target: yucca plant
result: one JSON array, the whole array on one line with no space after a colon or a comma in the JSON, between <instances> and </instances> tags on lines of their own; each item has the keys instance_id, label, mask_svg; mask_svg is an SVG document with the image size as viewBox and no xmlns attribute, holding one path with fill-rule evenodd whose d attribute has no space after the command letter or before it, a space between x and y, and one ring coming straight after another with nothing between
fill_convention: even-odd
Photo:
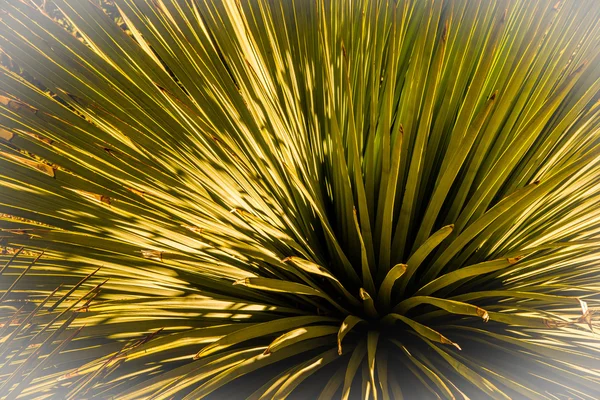
<instances>
[{"instance_id":1,"label":"yucca plant","mask_svg":"<svg viewBox=\"0 0 600 400\"><path fill-rule=\"evenodd\" d=\"M0 398L173 399L369 398L380 399L470 398L597 399L600 392L600 339L593 329L600 284L600 4L595 0L249 0L0 0L0 219L3 263L0 267Z\"/></svg>"}]
</instances>

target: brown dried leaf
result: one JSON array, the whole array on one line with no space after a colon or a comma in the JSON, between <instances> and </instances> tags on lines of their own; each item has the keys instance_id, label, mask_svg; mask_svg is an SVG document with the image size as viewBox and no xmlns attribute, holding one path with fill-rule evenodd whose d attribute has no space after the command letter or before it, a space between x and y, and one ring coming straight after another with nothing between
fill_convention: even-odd
<instances>
[{"instance_id":1,"label":"brown dried leaf","mask_svg":"<svg viewBox=\"0 0 600 400\"><path fill-rule=\"evenodd\" d=\"M10 141L14 136L14 135L12 132L0 127L0 139L2 139L6 141Z\"/></svg>"},{"instance_id":2,"label":"brown dried leaf","mask_svg":"<svg viewBox=\"0 0 600 400\"><path fill-rule=\"evenodd\" d=\"M39 162L27 159L28 158L21 157L5 152L0 152L0 155L17 162L21 164L35 169L45 174L54 178L55 176L55 169L48 165L44 163Z\"/></svg>"},{"instance_id":3,"label":"brown dried leaf","mask_svg":"<svg viewBox=\"0 0 600 400\"><path fill-rule=\"evenodd\" d=\"M75 192L89 199L102 203L109 205L111 205L113 199L108 196L85 191L76 189L73 189Z\"/></svg>"},{"instance_id":4,"label":"brown dried leaf","mask_svg":"<svg viewBox=\"0 0 600 400\"><path fill-rule=\"evenodd\" d=\"M523 257L524 256L517 256L515 257L511 257L507 259L507 260L511 265L516 263L520 261Z\"/></svg>"},{"instance_id":5,"label":"brown dried leaf","mask_svg":"<svg viewBox=\"0 0 600 400\"><path fill-rule=\"evenodd\" d=\"M480 317L485 321L483 322L488 322L489 320L489 315L487 311L481 308L477 307L476 311L478 316Z\"/></svg>"}]
</instances>

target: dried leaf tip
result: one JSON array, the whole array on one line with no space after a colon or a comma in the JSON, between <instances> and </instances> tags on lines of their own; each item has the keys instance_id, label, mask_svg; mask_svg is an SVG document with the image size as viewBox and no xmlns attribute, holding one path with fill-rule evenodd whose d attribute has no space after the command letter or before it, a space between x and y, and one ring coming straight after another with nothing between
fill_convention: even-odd
<instances>
[{"instance_id":1,"label":"dried leaf tip","mask_svg":"<svg viewBox=\"0 0 600 400\"><path fill-rule=\"evenodd\" d=\"M458 350L462 350L460 346L456 343L448 339L443 336L440 335L440 342L443 344L447 344L452 345L458 349Z\"/></svg>"},{"instance_id":2,"label":"dried leaf tip","mask_svg":"<svg viewBox=\"0 0 600 400\"><path fill-rule=\"evenodd\" d=\"M111 204L114 199L108 196L85 191L77 189L72 189L72 190L86 198L108 205L112 205Z\"/></svg>"},{"instance_id":3,"label":"dried leaf tip","mask_svg":"<svg viewBox=\"0 0 600 400\"><path fill-rule=\"evenodd\" d=\"M592 317L591 313L588 307L586 302L580 299L577 300L579 301L581 308L582 312L582 316L579 318L577 322L581 323L585 322L593 333Z\"/></svg>"},{"instance_id":4,"label":"dried leaf tip","mask_svg":"<svg viewBox=\"0 0 600 400\"><path fill-rule=\"evenodd\" d=\"M558 327L560 325L556 321L544 318L543 321L544 325L548 328L553 329Z\"/></svg>"},{"instance_id":5,"label":"dried leaf tip","mask_svg":"<svg viewBox=\"0 0 600 400\"><path fill-rule=\"evenodd\" d=\"M507 258L507 260L511 265L516 263L520 261L523 257L524 256L517 256L515 257L511 257Z\"/></svg>"},{"instance_id":6,"label":"dried leaf tip","mask_svg":"<svg viewBox=\"0 0 600 400\"><path fill-rule=\"evenodd\" d=\"M489 315L487 311L481 308L477 307L476 312L478 316L482 318L484 322L488 322L489 320Z\"/></svg>"},{"instance_id":7,"label":"dried leaf tip","mask_svg":"<svg viewBox=\"0 0 600 400\"><path fill-rule=\"evenodd\" d=\"M363 288L360 288L359 293L360 298L363 300L367 300L371 298L371 297L367 291Z\"/></svg>"},{"instance_id":8,"label":"dried leaf tip","mask_svg":"<svg viewBox=\"0 0 600 400\"><path fill-rule=\"evenodd\" d=\"M48 165L44 163L36 163L38 164L34 167L41 172L53 178L55 178L56 174L55 172L56 170L57 169L52 166Z\"/></svg>"},{"instance_id":9,"label":"dried leaf tip","mask_svg":"<svg viewBox=\"0 0 600 400\"><path fill-rule=\"evenodd\" d=\"M19 100L0 95L0 104L6 106L10 109L14 111L18 111L22 110L30 112L36 114L39 110L32 106Z\"/></svg>"},{"instance_id":10,"label":"dried leaf tip","mask_svg":"<svg viewBox=\"0 0 600 400\"><path fill-rule=\"evenodd\" d=\"M10 141L14 136L14 134L10 131L6 129L0 127L0 139L2 139L6 141Z\"/></svg>"},{"instance_id":11,"label":"dried leaf tip","mask_svg":"<svg viewBox=\"0 0 600 400\"><path fill-rule=\"evenodd\" d=\"M53 178L55 177L55 168L49 165L42 162L35 161L27 158L8 153L9 152L0 151L0 155L13 161L37 170Z\"/></svg>"},{"instance_id":12,"label":"dried leaf tip","mask_svg":"<svg viewBox=\"0 0 600 400\"><path fill-rule=\"evenodd\" d=\"M45 137L41 135L21 130L15 130L17 131L25 134L38 140L47 145L51 146L55 144L55 140Z\"/></svg>"},{"instance_id":13,"label":"dried leaf tip","mask_svg":"<svg viewBox=\"0 0 600 400\"><path fill-rule=\"evenodd\" d=\"M191 225L184 225L186 224L182 225L181 226L193 232L198 234L202 234L204 232L204 228L199 227Z\"/></svg>"}]
</instances>

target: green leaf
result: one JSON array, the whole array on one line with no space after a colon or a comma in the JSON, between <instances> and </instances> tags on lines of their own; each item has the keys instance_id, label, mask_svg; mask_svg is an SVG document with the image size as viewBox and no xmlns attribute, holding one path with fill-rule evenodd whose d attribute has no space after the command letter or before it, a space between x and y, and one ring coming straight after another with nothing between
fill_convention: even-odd
<instances>
[{"instance_id":1,"label":"green leaf","mask_svg":"<svg viewBox=\"0 0 600 400\"><path fill-rule=\"evenodd\" d=\"M418 371L419 371L424 375L428 377L442 393L447 398L452 399L456 398L452 393L448 387L438 375L433 371L421 362L415 357L399 342L395 340L389 340L397 346L402 349L414 366L418 370L413 372L418 376L420 375Z\"/></svg>"},{"instance_id":2,"label":"green leaf","mask_svg":"<svg viewBox=\"0 0 600 400\"><path fill-rule=\"evenodd\" d=\"M341 387L344 380L346 369L344 364L338 368L330 378L321 392L317 400L324 400L331 399L339 389Z\"/></svg>"},{"instance_id":3,"label":"green leaf","mask_svg":"<svg viewBox=\"0 0 600 400\"><path fill-rule=\"evenodd\" d=\"M354 326L360 322L365 322L364 320L356 316L348 315L344 320L341 325L339 329L337 337L338 353L340 355L342 355L342 341L345 336L351 331Z\"/></svg>"},{"instance_id":4,"label":"green leaf","mask_svg":"<svg viewBox=\"0 0 600 400\"><path fill-rule=\"evenodd\" d=\"M486 310L470 304L456 301L436 298L428 296L417 296L404 300L393 308L394 313L405 314L413 308L423 304L429 304L442 309L452 314L476 316L482 318L486 322L489 320L489 315Z\"/></svg>"},{"instance_id":5,"label":"green leaf","mask_svg":"<svg viewBox=\"0 0 600 400\"><path fill-rule=\"evenodd\" d=\"M266 355L262 354L249 358L238 364L222 372L205 383L195 389L186 396L185 399L199 398L203 398L217 389L240 376L242 376L255 370L301 353L321 347L329 342L325 339L314 339L301 342L275 353Z\"/></svg>"},{"instance_id":6,"label":"green leaf","mask_svg":"<svg viewBox=\"0 0 600 400\"><path fill-rule=\"evenodd\" d=\"M410 280L416 271L429 254L445 239L452 233L454 227L452 224L447 226L443 227L430 236L410 257L407 262L407 273L401 278L399 290L404 291Z\"/></svg>"},{"instance_id":7,"label":"green leaf","mask_svg":"<svg viewBox=\"0 0 600 400\"><path fill-rule=\"evenodd\" d=\"M294 373L282 384L280 388L275 394L275 398L279 398L284 399L288 397L295 388L307 378L329 363L335 360L339 357L335 348L333 348L321 354L298 367Z\"/></svg>"},{"instance_id":8,"label":"green leaf","mask_svg":"<svg viewBox=\"0 0 600 400\"><path fill-rule=\"evenodd\" d=\"M350 392L353 380L364 359L367 349L364 341L360 341L353 351L347 366L346 371L344 377L344 382L342 390L342 399L346 400L350 397Z\"/></svg>"},{"instance_id":9,"label":"green leaf","mask_svg":"<svg viewBox=\"0 0 600 400\"><path fill-rule=\"evenodd\" d=\"M375 364L376 358L376 354L379 337L379 332L375 331L369 331L367 338L367 358L370 382L371 384L371 390L373 393L373 397L377 398L377 385L375 380L376 368Z\"/></svg>"},{"instance_id":10,"label":"green leaf","mask_svg":"<svg viewBox=\"0 0 600 400\"><path fill-rule=\"evenodd\" d=\"M399 278L407 271L407 264L398 264L389 270L380 286L377 299L379 304L382 304L384 309L386 309L390 306L392 292L394 285Z\"/></svg>"},{"instance_id":11,"label":"green leaf","mask_svg":"<svg viewBox=\"0 0 600 400\"><path fill-rule=\"evenodd\" d=\"M399 320L410 326L412 329L420 335L428 339L438 343L447 344L451 345L455 347L459 350L461 350L459 345L451 341L444 336L438 332L430 328L411 319L395 313L391 313L382 318L382 322L388 324L392 325L395 320Z\"/></svg>"},{"instance_id":12,"label":"green leaf","mask_svg":"<svg viewBox=\"0 0 600 400\"><path fill-rule=\"evenodd\" d=\"M305 326L307 327L298 328L285 333L277 338L269 345L265 351L265 355L271 353L303 340L311 339L317 337L325 336L335 334L338 332L338 328L334 326Z\"/></svg>"},{"instance_id":13,"label":"green leaf","mask_svg":"<svg viewBox=\"0 0 600 400\"><path fill-rule=\"evenodd\" d=\"M517 258L513 258L494 260L485 262L470 266L464 267L458 270L450 272L439 277L428 283L419 289L415 294L415 296L428 296L457 282L473 277L504 269L514 264L520 260L518 256Z\"/></svg>"},{"instance_id":14,"label":"green leaf","mask_svg":"<svg viewBox=\"0 0 600 400\"><path fill-rule=\"evenodd\" d=\"M333 322L336 320L328 317L305 316L299 317L291 317L279 319L267 322L261 324L257 324L244 328L225 336L202 349L194 357L195 360L209 355L226 348L245 341L259 337L270 335L281 331L290 330L302 326L320 322Z\"/></svg>"},{"instance_id":15,"label":"green leaf","mask_svg":"<svg viewBox=\"0 0 600 400\"><path fill-rule=\"evenodd\" d=\"M382 396L382 400L389 400L390 396L388 378L388 357L387 352L382 352L380 351L377 355L375 365L376 365L378 381Z\"/></svg>"},{"instance_id":16,"label":"green leaf","mask_svg":"<svg viewBox=\"0 0 600 400\"><path fill-rule=\"evenodd\" d=\"M272 292L287 293L298 295L317 296L325 299L334 306L343 312L346 312L346 310L326 294L316 289L314 289L309 286L293 282L278 280L280 279L260 278L245 278L245 279L234 282L234 285L242 285L250 288Z\"/></svg>"},{"instance_id":17,"label":"green leaf","mask_svg":"<svg viewBox=\"0 0 600 400\"><path fill-rule=\"evenodd\" d=\"M454 357L447 352L444 351L437 346L426 340L426 343L448 363L455 371L493 399L509 399L509 397L490 382L460 362Z\"/></svg>"},{"instance_id":18,"label":"green leaf","mask_svg":"<svg viewBox=\"0 0 600 400\"><path fill-rule=\"evenodd\" d=\"M374 300L372 298L368 292L362 288L360 288L359 294L361 299L363 300L364 308L365 311L368 316L372 318L376 318L380 315L376 309Z\"/></svg>"},{"instance_id":19,"label":"green leaf","mask_svg":"<svg viewBox=\"0 0 600 400\"><path fill-rule=\"evenodd\" d=\"M431 279L435 278L449 261L453 257L471 240L485 228L499 218L504 213L524 198L528 194L537 188L538 181L516 191L501 201L484 215L459 234L455 239L450 242L448 246L436 260L425 275L424 279Z\"/></svg>"},{"instance_id":20,"label":"green leaf","mask_svg":"<svg viewBox=\"0 0 600 400\"><path fill-rule=\"evenodd\" d=\"M448 167L443 169L443 173L438 179L430 201L416 237L414 247L417 248L422 245L429 236L434 223L442 206L444 200L449 191L479 132L486 120L494 104L496 97L496 92L489 97L484 109L479 113L477 117L470 126L466 134L459 143L456 144L456 149L449 149L448 154Z\"/></svg>"}]
</instances>

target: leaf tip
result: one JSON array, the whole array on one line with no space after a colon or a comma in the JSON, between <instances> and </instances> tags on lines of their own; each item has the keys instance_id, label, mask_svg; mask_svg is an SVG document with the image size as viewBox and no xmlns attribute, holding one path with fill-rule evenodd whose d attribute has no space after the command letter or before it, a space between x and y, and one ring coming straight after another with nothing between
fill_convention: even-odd
<instances>
[{"instance_id":1,"label":"leaf tip","mask_svg":"<svg viewBox=\"0 0 600 400\"><path fill-rule=\"evenodd\" d=\"M10 131L0 127L0 139L2 139L6 141L11 141L11 140L14 136L14 134Z\"/></svg>"},{"instance_id":2,"label":"leaf tip","mask_svg":"<svg viewBox=\"0 0 600 400\"><path fill-rule=\"evenodd\" d=\"M363 300L367 300L371 297L367 291L363 288L360 288L359 293L360 298Z\"/></svg>"},{"instance_id":3,"label":"leaf tip","mask_svg":"<svg viewBox=\"0 0 600 400\"><path fill-rule=\"evenodd\" d=\"M523 259L523 256L518 256L514 257L511 257L507 258L507 260L511 265L516 263Z\"/></svg>"},{"instance_id":4,"label":"leaf tip","mask_svg":"<svg viewBox=\"0 0 600 400\"><path fill-rule=\"evenodd\" d=\"M489 320L489 315L487 311L481 308L477 307L476 311L478 316L482 318L484 322L488 322Z\"/></svg>"}]
</instances>

